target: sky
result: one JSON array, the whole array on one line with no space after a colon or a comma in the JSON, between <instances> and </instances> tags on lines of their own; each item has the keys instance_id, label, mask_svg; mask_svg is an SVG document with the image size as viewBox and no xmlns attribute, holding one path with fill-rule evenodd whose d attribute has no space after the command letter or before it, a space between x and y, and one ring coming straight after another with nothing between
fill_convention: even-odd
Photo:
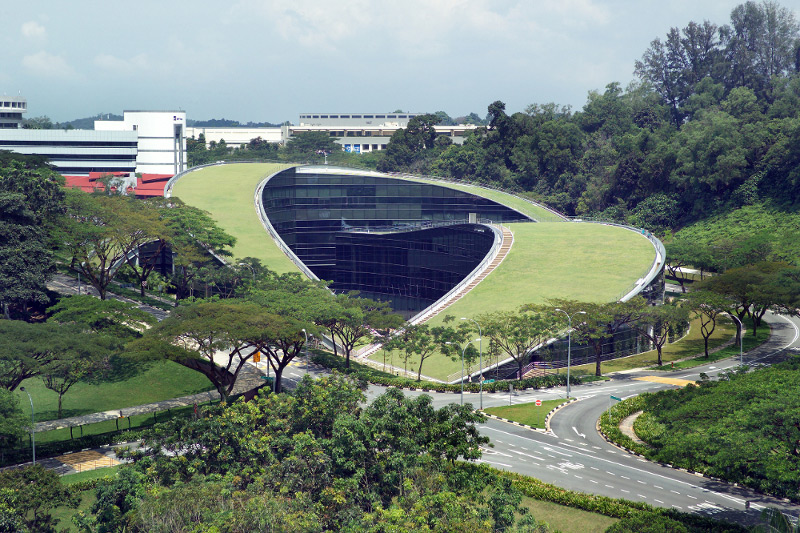
<instances>
[{"instance_id":1,"label":"sky","mask_svg":"<svg viewBox=\"0 0 800 533\"><path fill-rule=\"evenodd\" d=\"M226 1L136 0L131 2L40 0L25 2L0 1L0 94L24 96L28 103L28 118L43 116L62 121L127 110L185 110L189 119L227 118L244 122L298 122L299 113L416 112L446 111L452 118L475 112L484 117L490 103L501 99L509 112L523 111L528 105L553 102L582 109L590 90L602 91L608 83L618 82L624 87L634 80L634 65L655 37L663 38L670 27L708 20L719 25L728 23L731 10L742 1L714 0L233 0ZM800 19L798 0L781 0Z\"/></svg>"}]
</instances>

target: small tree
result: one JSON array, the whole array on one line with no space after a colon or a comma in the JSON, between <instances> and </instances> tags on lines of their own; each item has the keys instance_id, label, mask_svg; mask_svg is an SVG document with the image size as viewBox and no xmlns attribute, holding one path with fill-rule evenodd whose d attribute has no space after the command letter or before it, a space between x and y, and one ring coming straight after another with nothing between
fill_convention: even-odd
<instances>
[{"instance_id":1,"label":"small tree","mask_svg":"<svg viewBox=\"0 0 800 533\"><path fill-rule=\"evenodd\" d=\"M709 339L715 330L717 323L717 319L720 315L728 312L731 306L730 301L721 295L708 291L703 290L690 293L687 299L689 307L697 318L699 318L701 322L700 332L704 340L704 349L705 357L709 358Z\"/></svg>"},{"instance_id":2,"label":"small tree","mask_svg":"<svg viewBox=\"0 0 800 533\"><path fill-rule=\"evenodd\" d=\"M518 379L522 379L522 369L526 362L529 352L552 336L555 331L557 323L552 313L547 308L536 306L526 306L519 312L498 312L481 315L477 319L483 329L483 335L491 340L500 350L517 363L518 367Z\"/></svg>"},{"instance_id":3,"label":"small tree","mask_svg":"<svg viewBox=\"0 0 800 533\"><path fill-rule=\"evenodd\" d=\"M688 321L689 312L686 308L674 305L666 304L665 305L650 307L645 310L635 324L637 331L651 342L657 351L657 364L662 366L662 350L670 335L670 334Z\"/></svg>"},{"instance_id":4,"label":"small tree","mask_svg":"<svg viewBox=\"0 0 800 533\"><path fill-rule=\"evenodd\" d=\"M3 460L2 451L10 450L17 441L25 436L30 427L31 421L30 417L24 413L20 407L18 398L14 393L0 387L0 460Z\"/></svg>"}]
</instances>

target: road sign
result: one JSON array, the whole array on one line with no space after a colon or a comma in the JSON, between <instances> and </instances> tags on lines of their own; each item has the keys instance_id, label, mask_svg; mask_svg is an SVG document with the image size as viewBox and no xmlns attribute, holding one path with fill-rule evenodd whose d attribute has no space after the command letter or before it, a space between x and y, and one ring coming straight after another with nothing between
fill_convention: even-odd
<instances>
[{"instance_id":1,"label":"road sign","mask_svg":"<svg viewBox=\"0 0 800 533\"><path fill-rule=\"evenodd\" d=\"M618 397L612 395L611 394L610 399L618 401L622 401L622 399Z\"/></svg>"},{"instance_id":2,"label":"road sign","mask_svg":"<svg viewBox=\"0 0 800 533\"><path fill-rule=\"evenodd\" d=\"M542 400L538 399L535 402L535 404L537 407L542 405Z\"/></svg>"},{"instance_id":3,"label":"road sign","mask_svg":"<svg viewBox=\"0 0 800 533\"><path fill-rule=\"evenodd\" d=\"M261 356L260 352L258 350L253 356L253 362L257 363L260 362Z\"/></svg>"}]
</instances>

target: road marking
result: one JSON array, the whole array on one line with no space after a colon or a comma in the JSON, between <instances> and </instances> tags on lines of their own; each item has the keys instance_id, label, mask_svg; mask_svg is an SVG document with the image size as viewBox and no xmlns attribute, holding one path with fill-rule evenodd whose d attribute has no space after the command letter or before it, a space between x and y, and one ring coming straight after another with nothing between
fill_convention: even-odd
<instances>
[{"instance_id":1,"label":"road marking","mask_svg":"<svg viewBox=\"0 0 800 533\"><path fill-rule=\"evenodd\" d=\"M575 454L591 458L622 468L635 471L645 475L652 476L665 480L680 484L687 487L705 490L697 485L691 483L677 478L644 470L631 465L618 462L589 454L582 451L576 451ZM743 505L745 501L742 499L736 498L721 492L713 491L708 491L718 496L725 498ZM511 436L518 436L492 427L484 426L484 429L491 430ZM532 438L524 436L519 437L538 443L540 442ZM548 453L547 455L555 459L555 456ZM540 435L544 435L553 436L546 433ZM611 453L617 453L615 452L607 449Z\"/></svg>"},{"instance_id":2,"label":"road marking","mask_svg":"<svg viewBox=\"0 0 800 533\"><path fill-rule=\"evenodd\" d=\"M598 482L594 480L591 480L589 481L595 484L598 484Z\"/></svg>"},{"instance_id":3,"label":"road marking","mask_svg":"<svg viewBox=\"0 0 800 533\"><path fill-rule=\"evenodd\" d=\"M537 461L543 461L546 459L539 457L538 457L518 451L514 450L510 450L514 453L527 457Z\"/></svg>"},{"instance_id":4,"label":"road marking","mask_svg":"<svg viewBox=\"0 0 800 533\"><path fill-rule=\"evenodd\" d=\"M607 484L603 485L607 488L609 488L613 489L614 487L610 485Z\"/></svg>"},{"instance_id":5,"label":"road marking","mask_svg":"<svg viewBox=\"0 0 800 533\"><path fill-rule=\"evenodd\" d=\"M624 489L621 489L620 488L621 492L629 494L631 492L629 491Z\"/></svg>"},{"instance_id":6,"label":"road marking","mask_svg":"<svg viewBox=\"0 0 800 533\"><path fill-rule=\"evenodd\" d=\"M512 468L512 466L507 464L496 462L491 461L483 459L479 459L475 461L490 464L498 465L503 466L507 468Z\"/></svg>"},{"instance_id":7,"label":"road marking","mask_svg":"<svg viewBox=\"0 0 800 533\"><path fill-rule=\"evenodd\" d=\"M654 488L661 490L663 490L663 487L655 485L654 484Z\"/></svg>"},{"instance_id":8,"label":"road marking","mask_svg":"<svg viewBox=\"0 0 800 533\"><path fill-rule=\"evenodd\" d=\"M672 491L672 493L680 495L681 493L677 491L673 490L670 490L671 493Z\"/></svg>"},{"instance_id":9,"label":"road marking","mask_svg":"<svg viewBox=\"0 0 800 533\"><path fill-rule=\"evenodd\" d=\"M607 474L614 476L615 476L617 475L609 471L606 471Z\"/></svg>"},{"instance_id":10,"label":"road marking","mask_svg":"<svg viewBox=\"0 0 800 533\"><path fill-rule=\"evenodd\" d=\"M661 504L665 503L663 501L656 499L653 500L656 502Z\"/></svg>"},{"instance_id":11,"label":"road marking","mask_svg":"<svg viewBox=\"0 0 800 533\"><path fill-rule=\"evenodd\" d=\"M647 497L643 495L637 493L637 497L638 496L644 499L647 499Z\"/></svg>"},{"instance_id":12,"label":"road marking","mask_svg":"<svg viewBox=\"0 0 800 533\"><path fill-rule=\"evenodd\" d=\"M630 478L626 476L621 475L620 477L624 479L630 480Z\"/></svg>"},{"instance_id":13,"label":"road marking","mask_svg":"<svg viewBox=\"0 0 800 533\"><path fill-rule=\"evenodd\" d=\"M640 480L635 480L639 483L642 484L646 484L645 482Z\"/></svg>"},{"instance_id":14,"label":"road marking","mask_svg":"<svg viewBox=\"0 0 800 533\"><path fill-rule=\"evenodd\" d=\"M592 470L599 471L599 469L595 467L592 466L590 467Z\"/></svg>"},{"instance_id":15,"label":"road marking","mask_svg":"<svg viewBox=\"0 0 800 533\"><path fill-rule=\"evenodd\" d=\"M577 435L584 439L586 438L586 435L579 432L578 430L574 425L572 428Z\"/></svg>"},{"instance_id":16,"label":"road marking","mask_svg":"<svg viewBox=\"0 0 800 533\"><path fill-rule=\"evenodd\" d=\"M686 494L688 495L685 495L689 498L695 499L695 500L699 498Z\"/></svg>"},{"instance_id":17,"label":"road marking","mask_svg":"<svg viewBox=\"0 0 800 533\"><path fill-rule=\"evenodd\" d=\"M583 479L583 477L576 475L573 476L579 479Z\"/></svg>"}]
</instances>

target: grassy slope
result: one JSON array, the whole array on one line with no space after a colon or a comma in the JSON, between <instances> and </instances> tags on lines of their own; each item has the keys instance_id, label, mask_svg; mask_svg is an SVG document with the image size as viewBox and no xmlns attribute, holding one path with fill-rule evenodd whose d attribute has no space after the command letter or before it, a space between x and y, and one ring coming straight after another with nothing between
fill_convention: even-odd
<instances>
[{"instance_id":1,"label":"grassy slope","mask_svg":"<svg viewBox=\"0 0 800 533\"><path fill-rule=\"evenodd\" d=\"M445 187L468 192L472 194L490 199L519 211L538 221L557 221L561 220L558 216L543 208L537 206L517 196L503 192L472 185L433 180L429 180L420 178L404 178L413 181L417 181L426 183L430 183Z\"/></svg>"},{"instance_id":2,"label":"grassy slope","mask_svg":"<svg viewBox=\"0 0 800 533\"><path fill-rule=\"evenodd\" d=\"M788 212L772 206L768 203L761 203L732 210L722 215L709 218L695 223L682 229L677 235L687 237L701 244L708 246L724 238L729 238L739 242L762 232L766 234L776 256L788 260L794 260L800 253L800 212Z\"/></svg>"},{"instance_id":3,"label":"grassy slope","mask_svg":"<svg viewBox=\"0 0 800 533\"><path fill-rule=\"evenodd\" d=\"M617 227L585 223L522 223L509 225L515 235L515 243L505 261L470 293L429 322L433 325L440 325L446 315L474 318L482 313L499 310L513 310L526 303L545 303L548 298L564 298L599 302L615 300L650 268L654 255L653 247L647 239L637 233ZM442 379L460 370L460 362L435 355L424 363L423 374ZM372 355L373 360L383 362L383 352ZM413 359L409 361L409 368L417 368L419 362ZM395 365L402 367L402 362L395 356Z\"/></svg>"},{"instance_id":4,"label":"grassy slope","mask_svg":"<svg viewBox=\"0 0 800 533\"><path fill-rule=\"evenodd\" d=\"M299 271L275 244L260 222L254 207L254 196L257 185L267 176L291 165L260 163L242 163L208 167L192 172L177 181L173 190L173 196L178 197L188 204L208 211L221 227L236 238L237 242L232 251L235 258L252 257L260 259L265 266L279 273Z\"/></svg>"}]
</instances>

